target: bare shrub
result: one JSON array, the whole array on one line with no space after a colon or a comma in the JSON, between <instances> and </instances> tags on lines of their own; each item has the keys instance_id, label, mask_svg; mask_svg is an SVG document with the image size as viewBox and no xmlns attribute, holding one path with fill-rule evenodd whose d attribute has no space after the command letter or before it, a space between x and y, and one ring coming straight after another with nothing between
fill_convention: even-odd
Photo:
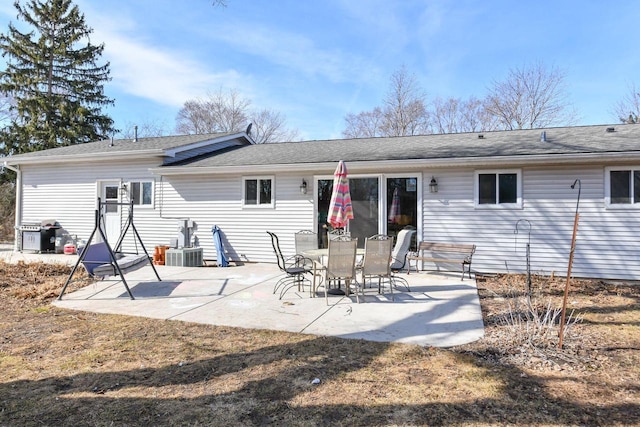
<instances>
[{"instance_id":1,"label":"bare shrub","mask_svg":"<svg viewBox=\"0 0 640 427\"><path fill-rule=\"evenodd\" d=\"M540 304L538 297L530 297L524 293L511 299L507 304L508 310L498 318L498 322L507 327L507 331L511 334L511 341L513 345L528 345L535 348L546 348L558 346L559 337L559 326L561 318L562 308L553 306L555 305L550 299ZM571 333L572 325L581 322L581 318L572 310L566 320L564 333L567 338Z\"/></svg>"}]
</instances>

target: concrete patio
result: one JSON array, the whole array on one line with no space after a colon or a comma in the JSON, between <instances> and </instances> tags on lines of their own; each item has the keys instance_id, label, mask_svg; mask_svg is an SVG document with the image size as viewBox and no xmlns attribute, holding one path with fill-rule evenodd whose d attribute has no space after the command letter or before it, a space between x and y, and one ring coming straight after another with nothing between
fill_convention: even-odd
<instances>
[{"instance_id":1,"label":"concrete patio","mask_svg":"<svg viewBox=\"0 0 640 427\"><path fill-rule=\"evenodd\" d=\"M74 310L135 316L246 328L277 330L308 334L414 344L425 346L448 347L475 341L483 336L483 322L475 280L471 279L460 280L459 274L439 274L422 272L418 274L402 275L410 283L411 293L401 287L394 292L395 297L393 302L389 294L379 295L376 288L367 289L364 301L357 305L354 296L329 296L329 306L326 305L323 292L314 298L309 297L308 286L302 293L293 288L280 300L273 293L273 286L282 275L275 264L257 263L225 268L211 267L181 267L155 266L162 280L158 283L150 265L124 276L136 300L130 299L122 282L118 280L104 280L64 295L62 300L53 302L56 306ZM0 257L12 262L39 260L72 264L77 260L76 256L14 253L0 250Z\"/></svg>"}]
</instances>

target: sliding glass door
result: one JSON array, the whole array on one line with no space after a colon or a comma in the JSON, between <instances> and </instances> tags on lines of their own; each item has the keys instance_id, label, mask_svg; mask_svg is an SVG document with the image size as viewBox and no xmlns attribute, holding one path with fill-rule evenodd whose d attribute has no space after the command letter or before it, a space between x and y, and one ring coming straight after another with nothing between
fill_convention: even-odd
<instances>
[{"instance_id":1,"label":"sliding glass door","mask_svg":"<svg viewBox=\"0 0 640 427\"><path fill-rule=\"evenodd\" d=\"M400 230L407 227L412 227L417 230L418 220L418 180L417 176L410 176L408 177L392 177L386 178L386 205L387 209L386 224L387 234L396 237Z\"/></svg>"},{"instance_id":2,"label":"sliding glass door","mask_svg":"<svg viewBox=\"0 0 640 427\"><path fill-rule=\"evenodd\" d=\"M358 246L363 247L366 238L379 233L386 233L395 237L402 228L408 227L417 227L418 219L418 191L419 181L417 176L390 177L378 176L350 176L349 181L354 217L349 223L347 229L353 237L358 238ZM333 187L333 179L321 178L316 181L317 195L317 230L320 247L327 247L326 234L330 229L327 218Z\"/></svg>"},{"instance_id":3,"label":"sliding glass door","mask_svg":"<svg viewBox=\"0 0 640 427\"><path fill-rule=\"evenodd\" d=\"M366 178L349 178L354 218L349 223L348 229L352 237L358 238L358 247L364 247L364 242L367 237L380 233L379 199L380 189L379 179L376 177L370 177Z\"/></svg>"},{"instance_id":4,"label":"sliding glass door","mask_svg":"<svg viewBox=\"0 0 640 427\"><path fill-rule=\"evenodd\" d=\"M347 229L353 238L358 238L358 247L363 247L365 238L379 233L380 226L379 225L379 202L380 186L378 177L349 177L349 184L353 210L354 215L354 219L350 220ZM327 216L333 188L333 179L319 179L317 182L318 195L317 210L317 230L319 237L321 247L326 247L326 233L330 230L331 226L327 223Z\"/></svg>"}]
</instances>

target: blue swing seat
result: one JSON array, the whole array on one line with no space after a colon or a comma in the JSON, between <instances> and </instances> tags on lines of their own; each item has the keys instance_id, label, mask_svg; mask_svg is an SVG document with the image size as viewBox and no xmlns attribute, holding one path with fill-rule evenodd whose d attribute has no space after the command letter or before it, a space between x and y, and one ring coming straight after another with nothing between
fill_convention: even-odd
<instances>
[{"instance_id":1,"label":"blue swing seat","mask_svg":"<svg viewBox=\"0 0 640 427\"><path fill-rule=\"evenodd\" d=\"M87 271L92 276L99 277L114 276L119 274L117 268L114 264L109 252L108 246L104 242L100 242L81 249L80 256L86 250L82 263ZM116 262L123 274L139 269L149 262L149 257L145 254L129 254L115 253Z\"/></svg>"}]
</instances>

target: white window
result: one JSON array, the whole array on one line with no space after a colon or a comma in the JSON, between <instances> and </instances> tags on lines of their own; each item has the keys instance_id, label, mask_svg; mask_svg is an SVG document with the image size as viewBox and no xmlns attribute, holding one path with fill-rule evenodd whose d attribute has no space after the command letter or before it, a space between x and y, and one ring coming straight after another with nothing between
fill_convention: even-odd
<instances>
[{"instance_id":1,"label":"white window","mask_svg":"<svg viewBox=\"0 0 640 427\"><path fill-rule=\"evenodd\" d=\"M134 205L139 206L149 206L149 207L153 205L153 181L133 181L129 183L129 194L132 201Z\"/></svg>"},{"instance_id":2,"label":"white window","mask_svg":"<svg viewBox=\"0 0 640 427\"><path fill-rule=\"evenodd\" d=\"M273 207L274 205L273 195L274 195L273 177L247 177L243 179L243 205L249 207Z\"/></svg>"},{"instance_id":3,"label":"white window","mask_svg":"<svg viewBox=\"0 0 640 427\"><path fill-rule=\"evenodd\" d=\"M605 172L605 206L615 208L640 208L640 168L607 168Z\"/></svg>"},{"instance_id":4,"label":"white window","mask_svg":"<svg viewBox=\"0 0 640 427\"><path fill-rule=\"evenodd\" d=\"M475 185L474 200L476 208L493 208L497 207L512 208L522 208L521 181L521 170L502 170L494 171L475 171Z\"/></svg>"}]
</instances>

